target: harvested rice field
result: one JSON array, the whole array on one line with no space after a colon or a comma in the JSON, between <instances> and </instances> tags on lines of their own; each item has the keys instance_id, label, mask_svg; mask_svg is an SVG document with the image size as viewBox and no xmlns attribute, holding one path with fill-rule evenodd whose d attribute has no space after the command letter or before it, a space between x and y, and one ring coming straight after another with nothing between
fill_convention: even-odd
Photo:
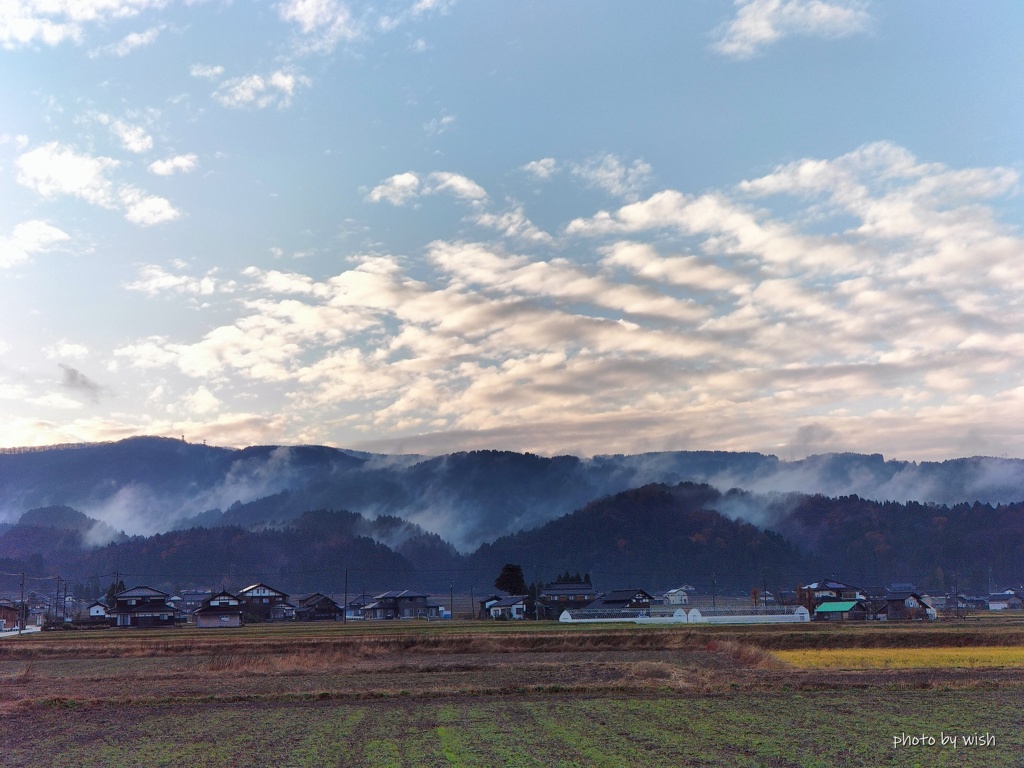
<instances>
[{"instance_id":1,"label":"harvested rice field","mask_svg":"<svg viewBox=\"0 0 1024 768\"><path fill-rule=\"evenodd\" d=\"M6 766L600 766L1019 766L1024 746L1024 673L1013 627L924 627L915 648L913 632L892 636L901 647L886 647L883 633L830 628L641 628L619 625L565 628L555 624L524 624L514 630L483 624L247 627L240 630L34 634L0 643L0 720L9 735L0 762Z\"/></svg>"}]
</instances>

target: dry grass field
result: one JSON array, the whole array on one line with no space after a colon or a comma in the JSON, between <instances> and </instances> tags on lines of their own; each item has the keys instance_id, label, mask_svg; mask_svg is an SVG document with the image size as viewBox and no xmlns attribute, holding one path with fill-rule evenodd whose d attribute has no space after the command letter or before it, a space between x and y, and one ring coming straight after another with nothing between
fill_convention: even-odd
<instances>
[{"instance_id":1,"label":"dry grass field","mask_svg":"<svg viewBox=\"0 0 1024 768\"><path fill-rule=\"evenodd\" d=\"M100 631L38 634L0 641L0 719L8 738L0 749L0 764L7 766L772 766L1019 766L1024 745L1024 668L1005 660L1022 658L1024 627L1003 622L895 626L638 627L629 625L502 624L478 622L400 623L252 626L237 630ZM919 659L916 664L883 663L885 659Z\"/></svg>"},{"instance_id":2,"label":"dry grass field","mask_svg":"<svg viewBox=\"0 0 1024 768\"><path fill-rule=\"evenodd\" d=\"M1024 646L982 646L984 647L874 648L813 649L778 651L773 655L784 663L801 668L860 669L896 669L925 668L940 669L963 668L975 669L1024 667Z\"/></svg>"}]
</instances>

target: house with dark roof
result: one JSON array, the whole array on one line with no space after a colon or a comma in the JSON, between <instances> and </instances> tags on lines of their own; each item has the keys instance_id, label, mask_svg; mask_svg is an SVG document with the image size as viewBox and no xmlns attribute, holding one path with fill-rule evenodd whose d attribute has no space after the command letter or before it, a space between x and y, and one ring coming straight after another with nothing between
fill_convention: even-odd
<instances>
[{"instance_id":1,"label":"house with dark roof","mask_svg":"<svg viewBox=\"0 0 1024 768\"><path fill-rule=\"evenodd\" d=\"M18 604L12 601L4 599L0 599L0 629L9 630L17 628L19 619L19 609Z\"/></svg>"},{"instance_id":2,"label":"house with dark roof","mask_svg":"<svg viewBox=\"0 0 1024 768\"><path fill-rule=\"evenodd\" d=\"M115 594L115 604L110 610L111 625L117 627L138 627L142 628L163 627L173 627L175 622L175 608L167 602L169 594L146 586L137 586Z\"/></svg>"},{"instance_id":3,"label":"house with dark roof","mask_svg":"<svg viewBox=\"0 0 1024 768\"><path fill-rule=\"evenodd\" d=\"M271 608L269 614L269 621L276 622L287 621L291 621L295 620L295 616L296 606L287 601L282 601L274 604Z\"/></svg>"},{"instance_id":4,"label":"house with dark roof","mask_svg":"<svg viewBox=\"0 0 1024 768\"><path fill-rule=\"evenodd\" d=\"M372 596L365 594L361 594L348 601L346 605L346 620L364 620L364 608L375 601Z\"/></svg>"},{"instance_id":5,"label":"house with dark roof","mask_svg":"<svg viewBox=\"0 0 1024 768\"><path fill-rule=\"evenodd\" d=\"M95 600L86 607L85 614L85 621L90 625L108 625L110 610L106 603L101 600Z\"/></svg>"},{"instance_id":6,"label":"house with dark roof","mask_svg":"<svg viewBox=\"0 0 1024 768\"><path fill-rule=\"evenodd\" d=\"M934 613L930 604L918 593L911 591L888 591L879 598L872 598L868 601L872 611L878 620L922 620L931 617Z\"/></svg>"},{"instance_id":7,"label":"house with dark roof","mask_svg":"<svg viewBox=\"0 0 1024 768\"><path fill-rule=\"evenodd\" d=\"M299 621L341 621L345 618L343 609L332 599L320 593L315 593L299 600L295 610L295 619Z\"/></svg>"},{"instance_id":8,"label":"house with dark roof","mask_svg":"<svg viewBox=\"0 0 1024 768\"><path fill-rule=\"evenodd\" d=\"M851 600L861 600L866 597L862 589L831 579L823 579L805 585L801 588L807 593L811 593L816 602L828 599Z\"/></svg>"},{"instance_id":9,"label":"house with dark roof","mask_svg":"<svg viewBox=\"0 0 1024 768\"><path fill-rule=\"evenodd\" d=\"M1024 602L1019 595L1012 590L1006 590L1003 592L988 594L987 601L989 610L1017 610L1024 607Z\"/></svg>"},{"instance_id":10,"label":"house with dark roof","mask_svg":"<svg viewBox=\"0 0 1024 768\"><path fill-rule=\"evenodd\" d=\"M182 614L190 615L206 601L213 596L212 590L207 589L205 590L182 590L179 595L180 599L177 604L178 609Z\"/></svg>"},{"instance_id":11,"label":"house with dark roof","mask_svg":"<svg viewBox=\"0 0 1024 768\"><path fill-rule=\"evenodd\" d=\"M392 590L374 596L373 601L364 607L363 614L365 619L383 619L388 620L418 618L436 619L441 617L442 607L438 604L429 601L429 595L411 590Z\"/></svg>"},{"instance_id":12,"label":"house with dark roof","mask_svg":"<svg viewBox=\"0 0 1024 768\"><path fill-rule=\"evenodd\" d=\"M482 619L486 619L490 617L490 607L501 600L503 596L498 594L494 594L489 596L488 596L479 601L478 618Z\"/></svg>"},{"instance_id":13,"label":"house with dark roof","mask_svg":"<svg viewBox=\"0 0 1024 768\"><path fill-rule=\"evenodd\" d=\"M242 617L243 611L241 600L236 596L226 591L221 592L208 598L197 608L191 614L196 627L201 628L229 628L242 626Z\"/></svg>"},{"instance_id":14,"label":"house with dark roof","mask_svg":"<svg viewBox=\"0 0 1024 768\"><path fill-rule=\"evenodd\" d=\"M256 583L239 590L238 597L242 604L244 613L248 615L257 621L265 621L269 619L273 608L278 604L287 602L288 595L263 583Z\"/></svg>"},{"instance_id":15,"label":"house with dark roof","mask_svg":"<svg viewBox=\"0 0 1024 768\"><path fill-rule=\"evenodd\" d=\"M556 582L542 587L538 595L538 608L539 618L557 619L564 610L584 609L598 597L598 593L590 583Z\"/></svg>"},{"instance_id":16,"label":"house with dark roof","mask_svg":"<svg viewBox=\"0 0 1024 768\"><path fill-rule=\"evenodd\" d=\"M604 611L623 611L649 613L651 604L655 601L651 595L642 589L629 588L616 590L602 595L586 606L587 610Z\"/></svg>"},{"instance_id":17,"label":"house with dark roof","mask_svg":"<svg viewBox=\"0 0 1024 768\"><path fill-rule=\"evenodd\" d=\"M614 590L603 594L587 606L590 610L649 610L654 598L642 590L632 589Z\"/></svg>"},{"instance_id":18,"label":"house with dark roof","mask_svg":"<svg viewBox=\"0 0 1024 768\"><path fill-rule=\"evenodd\" d=\"M530 598L526 595L515 595L501 598L489 604L487 609L489 614L492 619L503 620L518 620L525 619L528 614L528 608L527 603Z\"/></svg>"}]
</instances>

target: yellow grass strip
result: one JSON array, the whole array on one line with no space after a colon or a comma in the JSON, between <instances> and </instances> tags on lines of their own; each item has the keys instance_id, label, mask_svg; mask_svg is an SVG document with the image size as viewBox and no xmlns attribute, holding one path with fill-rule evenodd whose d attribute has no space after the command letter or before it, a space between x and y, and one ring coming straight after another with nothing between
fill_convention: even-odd
<instances>
[{"instance_id":1,"label":"yellow grass strip","mask_svg":"<svg viewBox=\"0 0 1024 768\"><path fill-rule=\"evenodd\" d=\"M1024 646L981 646L973 647L816 649L777 651L773 654L781 661L794 667L820 669L867 669L938 668L1001 668L1024 667Z\"/></svg>"}]
</instances>

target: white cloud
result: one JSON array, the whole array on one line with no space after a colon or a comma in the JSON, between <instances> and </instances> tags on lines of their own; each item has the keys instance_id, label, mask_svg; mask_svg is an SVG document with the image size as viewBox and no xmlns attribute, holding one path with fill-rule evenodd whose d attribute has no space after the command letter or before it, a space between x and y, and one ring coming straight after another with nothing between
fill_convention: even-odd
<instances>
[{"instance_id":1,"label":"white cloud","mask_svg":"<svg viewBox=\"0 0 1024 768\"><path fill-rule=\"evenodd\" d=\"M445 115L440 118L433 118L424 125L424 130L430 135L439 135L445 132L455 124L457 120L456 116L452 115Z\"/></svg>"},{"instance_id":2,"label":"white cloud","mask_svg":"<svg viewBox=\"0 0 1024 768\"><path fill-rule=\"evenodd\" d=\"M393 15L383 14L377 18L375 26L378 31L386 33L390 32L405 23L414 22L429 12L445 13L456 4L456 0L417 0L403 10Z\"/></svg>"},{"instance_id":3,"label":"white cloud","mask_svg":"<svg viewBox=\"0 0 1024 768\"><path fill-rule=\"evenodd\" d=\"M167 293L188 294L199 296L209 296L217 292L230 293L236 288L236 282L222 280L216 277L217 268L209 270L202 277L169 273L161 265L143 265L139 270L138 279L123 286L129 290L139 291L151 296Z\"/></svg>"},{"instance_id":4,"label":"white cloud","mask_svg":"<svg viewBox=\"0 0 1024 768\"><path fill-rule=\"evenodd\" d=\"M497 213L482 212L474 218L476 224L497 230L504 238L514 238L536 243L549 243L553 241L551 235L535 226L526 215L521 205L516 205L510 209Z\"/></svg>"},{"instance_id":5,"label":"white cloud","mask_svg":"<svg viewBox=\"0 0 1024 768\"><path fill-rule=\"evenodd\" d=\"M646 450L686 447L771 450L805 425L827 425L837 449L950 453L934 436L964 427L985 429L1000 446L1022 438L1014 417L1024 401L1017 374L1024 366L1021 257L1024 237L1000 221L995 204L1016 191L1017 174L1003 168L955 168L920 161L900 146L870 144L836 158L805 158L732 186L697 194L668 189L570 223L558 239L542 236L516 201L492 211L483 187L458 174L400 174L382 182L366 199L408 204L427 191L450 193L471 204L462 223L488 228L489 243L444 238L423 246L425 258L361 255L334 275L249 267L230 303L219 304L215 326L189 335L134 338L113 356L137 370L167 369L192 379L191 388L162 398L220 413L234 384L279 404L281 418L293 425L317 414L305 433L348 442L361 431L439 445L449 440L527 450ZM220 276L191 276L180 266L145 268L131 289L217 299ZM879 446L880 423L890 442Z\"/></svg>"},{"instance_id":6,"label":"white cloud","mask_svg":"<svg viewBox=\"0 0 1024 768\"><path fill-rule=\"evenodd\" d=\"M90 56L109 55L121 58L125 57L140 48L147 47L155 42L165 27L156 25L142 32L136 32L128 34L117 43L101 47L90 52Z\"/></svg>"},{"instance_id":7,"label":"white cloud","mask_svg":"<svg viewBox=\"0 0 1024 768\"><path fill-rule=\"evenodd\" d=\"M522 170L542 180L547 180L557 171L557 161L553 158L541 158L543 159L529 162L520 167Z\"/></svg>"},{"instance_id":8,"label":"white cloud","mask_svg":"<svg viewBox=\"0 0 1024 768\"><path fill-rule=\"evenodd\" d=\"M148 167L149 171L157 175L166 176L172 175L178 173L188 173L198 167L198 157L194 152L189 154L179 155L162 160L158 160L151 163Z\"/></svg>"},{"instance_id":9,"label":"white cloud","mask_svg":"<svg viewBox=\"0 0 1024 768\"><path fill-rule=\"evenodd\" d=\"M421 180L420 176L414 172L406 172L389 177L370 191L365 198L368 202L388 202L396 206L400 206L422 195L428 195L446 192L465 202L477 205L486 202L487 193L481 186L466 176L450 172L432 172Z\"/></svg>"},{"instance_id":10,"label":"white cloud","mask_svg":"<svg viewBox=\"0 0 1024 768\"><path fill-rule=\"evenodd\" d=\"M736 16L717 30L713 48L719 53L739 59L747 59L756 55L765 47L791 35L822 37L841 37L865 31L870 25L871 17L863 0L735 0Z\"/></svg>"},{"instance_id":11,"label":"white cloud","mask_svg":"<svg viewBox=\"0 0 1024 768\"><path fill-rule=\"evenodd\" d=\"M628 200L636 200L644 187L650 182L651 166L641 160L636 160L627 167L621 159L611 154L606 154L572 166L572 173L586 182L588 185L602 189L615 196ZM536 175L538 169L532 169Z\"/></svg>"},{"instance_id":12,"label":"white cloud","mask_svg":"<svg viewBox=\"0 0 1024 768\"><path fill-rule=\"evenodd\" d=\"M144 226L150 226L175 220L182 214L166 199L155 195L149 195L131 186L123 186L119 192L121 200L125 208L125 218L130 222Z\"/></svg>"},{"instance_id":13,"label":"white cloud","mask_svg":"<svg viewBox=\"0 0 1024 768\"><path fill-rule=\"evenodd\" d=\"M182 404L186 411L191 414L202 415L206 415L214 412L223 406L221 402L206 386L202 385L190 393L183 399Z\"/></svg>"},{"instance_id":14,"label":"white cloud","mask_svg":"<svg viewBox=\"0 0 1024 768\"><path fill-rule=\"evenodd\" d=\"M416 0L409 11L416 16L432 11L445 12L455 5L456 0Z\"/></svg>"},{"instance_id":15,"label":"white cloud","mask_svg":"<svg viewBox=\"0 0 1024 768\"><path fill-rule=\"evenodd\" d=\"M705 291L733 291L750 282L735 272L716 266L711 260L692 255L662 257L652 244L641 242L620 241L604 249L605 255L601 265L627 269L638 277L657 283L688 287Z\"/></svg>"},{"instance_id":16,"label":"white cloud","mask_svg":"<svg viewBox=\"0 0 1024 768\"><path fill-rule=\"evenodd\" d=\"M40 220L30 220L16 225L10 237L0 237L0 268L5 268L28 261L33 254L47 251L57 244L70 239L69 235L63 231Z\"/></svg>"},{"instance_id":17,"label":"white cloud","mask_svg":"<svg viewBox=\"0 0 1024 768\"><path fill-rule=\"evenodd\" d=\"M337 0L286 0L278 5L278 11L282 19L296 24L304 38L301 47L307 52L330 53L340 42L358 39L363 33L362 25L354 19L348 5Z\"/></svg>"},{"instance_id":18,"label":"white cloud","mask_svg":"<svg viewBox=\"0 0 1024 768\"><path fill-rule=\"evenodd\" d=\"M147 226L176 219L181 215L166 199L148 194L130 185L116 186L106 175L119 167L118 161L105 157L94 157L78 153L72 148L53 141L19 156L16 161L18 182L45 197L54 198L63 195L78 197L92 204L111 210L122 210L127 220L140 225Z\"/></svg>"},{"instance_id":19,"label":"white cloud","mask_svg":"<svg viewBox=\"0 0 1024 768\"><path fill-rule=\"evenodd\" d=\"M308 77L279 70L268 76L264 76L256 74L243 77L233 78L223 81L212 95L214 99L224 106L234 108L252 108L261 109L272 106L282 109L289 107L297 88L310 86L312 82Z\"/></svg>"},{"instance_id":20,"label":"white cloud","mask_svg":"<svg viewBox=\"0 0 1024 768\"><path fill-rule=\"evenodd\" d=\"M191 66L189 72L192 77L214 81L218 80L223 74L225 70L223 66L217 65L208 65L196 64Z\"/></svg>"},{"instance_id":21,"label":"white cloud","mask_svg":"<svg viewBox=\"0 0 1024 768\"><path fill-rule=\"evenodd\" d=\"M47 358L53 360L78 359L83 359L89 355L89 350L87 346L65 340L61 340L53 345L44 349Z\"/></svg>"},{"instance_id":22,"label":"white cloud","mask_svg":"<svg viewBox=\"0 0 1024 768\"><path fill-rule=\"evenodd\" d=\"M365 199L370 202L388 202L396 206L402 205L418 196L420 188L420 180L417 174L409 172L394 175L385 180L370 191Z\"/></svg>"},{"instance_id":23,"label":"white cloud","mask_svg":"<svg viewBox=\"0 0 1024 768\"><path fill-rule=\"evenodd\" d=\"M0 4L0 47L11 50L31 45L37 42L52 46L68 41L81 42L86 24L101 24L114 20L134 17L147 10L164 7L167 0L7 0Z\"/></svg>"},{"instance_id":24,"label":"white cloud","mask_svg":"<svg viewBox=\"0 0 1024 768\"><path fill-rule=\"evenodd\" d=\"M30 395L29 390L26 386L19 384L12 384L5 382L0 382L0 399L7 400L24 400Z\"/></svg>"},{"instance_id":25,"label":"white cloud","mask_svg":"<svg viewBox=\"0 0 1024 768\"><path fill-rule=\"evenodd\" d=\"M94 157L78 154L74 149L56 142L50 142L19 156L16 161L18 182L46 197L56 197L60 195L69 195L79 197L93 204L108 208L116 208L116 201L112 184L105 174L119 166L118 161L105 157Z\"/></svg>"},{"instance_id":26,"label":"white cloud","mask_svg":"<svg viewBox=\"0 0 1024 768\"><path fill-rule=\"evenodd\" d=\"M64 410L74 410L82 408L84 404L77 400L61 393L49 393L44 395L26 398L26 402L44 408L54 408Z\"/></svg>"},{"instance_id":27,"label":"white cloud","mask_svg":"<svg viewBox=\"0 0 1024 768\"><path fill-rule=\"evenodd\" d=\"M125 150L135 153L143 153L153 148L153 139L142 126L132 125L122 120L113 118L107 115L101 114L97 116L101 123L109 126L112 132L119 140Z\"/></svg>"},{"instance_id":28,"label":"white cloud","mask_svg":"<svg viewBox=\"0 0 1024 768\"><path fill-rule=\"evenodd\" d=\"M439 192L449 192L461 200L473 203L483 202L487 196L486 192L480 185L463 175L447 172L435 172L430 174L424 185L423 194L431 194Z\"/></svg>"}]
</instances>

